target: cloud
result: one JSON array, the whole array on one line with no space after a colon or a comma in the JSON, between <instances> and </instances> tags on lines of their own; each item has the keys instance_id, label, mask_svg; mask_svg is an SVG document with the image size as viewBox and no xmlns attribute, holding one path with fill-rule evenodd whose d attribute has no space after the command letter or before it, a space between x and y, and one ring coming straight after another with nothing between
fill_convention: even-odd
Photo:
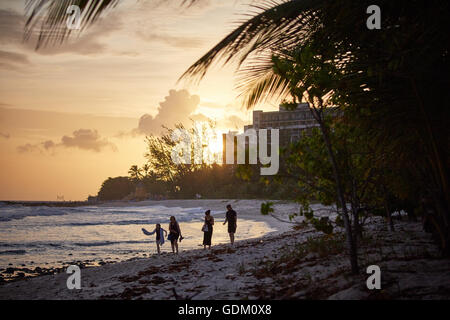
<instances>
[{"instance_id":1,"label":"cloud","mask_svg":"<svg viewBox=\"0 0 450 320\"><path fill-rule=\"evenodd\" d=\"M0 132L0 137L2 138L9 139L10 138L10 134L8 133L6 133Z\"/></svg>"},{"instance_id":2,"label":"cloud","mask_svg":"<svg viewBox=\"0 0 450 320\"><path fill-rule=\"evenodd\" d=\"M17 151L20 153L26 153L39 151L43 152L42 151L39 146L39 143L38 145L34 145L27 143L29 144L22 145L17 147Z\"/></svg>"},{"instance_id":3,"label":"cloud","mask_svg":"<svg viewBox=\"0 0 450 320\"><path fill-rule=\"evenodd\" d=\"M180 122L186 124L189 122L189 118L197 108L200 102L200 97L196 95L192 95L186 90L170 90L168 96L166 96L164 101L160 103L157 115L153 117L147 113L140 118L138 127L135 131L142 134L160 134L162 125L168 126L172 126L175 124Z\"/></svg>"},{"instance_id":4,"label":"cloud","mask_svg":"<svg viewBox=\"0 0 450 320\"><path fill-rule=\"evenodd\" d=\"M233 115L225 118L223 124L222 122L221 127L227 128L230 129L235 129L239 130L243 129L244 126L246 122L239 117L235 115Z\"/></svg>"},{"instance_id":5,"label":"cloud","mask_svg":"<svg viewBox=\"0 0 450 320\"><path fill-rule=\"evenodd\" d=\"M23 66L27 66L31 65L30 61L29 61L27 56L25 54L7 51L0 50L0 68L4 69L13 70L20 70Z\"/></svg>"},{"instance_id":6,"label":"cloud","mask_svg":"<svg viewBox=\"0 0 450 320\"><path fill-rule=\"evenodd\" d=\"M78 37L72 37L62 45L53 45L40 48L37 54L46 55L53 55L65 53L72 53L86 55L100 54L107 51L107 46L98 40L122 28L123 24L118 13L112 13L106 18L98 20L87 32ZM24 15L12 10L0 9L0 44L7 45L13 45L29 51L34 51L40 31L39 26L27 41L23 41L25 21Z\"/></svg>"},{"instance_id":7,"label":"cloud","mask_svg":"<svg viewBox=\"0 0 450 320\"><path fill-rule=\"evenodd\" d=\"M25 20L23 16L11 10L0 9L0 44L9 44L12 42L19 42L22 40Z\"/></svg>"},{"instance_id":8,"label":"cloud","mask_svg":"<svg viewBox=\"0 0 450 320\"><path fill-rule=\"evenodd\" d=\"M181 122L186 126L190 125L191 121L204 122L212 121L216 123L216 128L225 129L242 130L246 122L238 116L234 114L218 118L212 118L200 112L198 107L201 105L204 107L205 103L200 103L200 97L196 95L192 95L186 90L170 90L164 101L160 103L156 116L152 116L148 114L143 115L139 121L138 128L129 133L119 132L116 137L123 138L130 134L133 136L139 134L160 134L162 130L162 126L172 127L176 124ZM206 104L218 107L219 105L207 102Z\"/></svg>"},{"instance_id":9,"label":"cloud","mask_svg":"<svg viewBox=\"0 0 450 320\"><path fill-rule=\"evenodd\" d=\"M216 103L217 102L206 101L202 101L200 105L208 108L217 109L222 109L226 106Z\"/></svg>"},{"instance_id":10,"label":"cloud","mask_svg":"<svg viewBox=\"0 0 450 320\"><path fill-rule=\"evenodd\" d=\"M111 143L106 140L101 138L101 137L96 130L84 129L80 129L73 132L73 136L63 136L61 140L61 145L68 147L76 147L82 149L88 150L92 150L98 152L105 147L111 147L116 150L115 146Z\"/></svg>"},{"instance_id":11,"label":"cloud","mask_svg":"<svg viewBox=\"0 0 450 320\"><path fill-rule=\"evenodd\" d=\"M30 64L30 63L27 56L24 54L6 51L0 50L0 60L3 61L9 61L14 63L23 64Z\"/></svg>"},{"instance_id":12,"label":"cloud","mask_svg":"<svg viewBox=\"0 0 450 320\"><path fill-rule=\"evenodd\" d=\"M209 117L201 113L198 113L191 116L190 117L193 121L204 122L212 121L215 122L217 128L228 130L242 130L245 124L245 121L239 117L235 115L228 116L224 118L220 119L212 119Z\"/></svg>"},{"instance_id":13,"label":"cloud","mask_svg":"<svg viewBox=\"0 0 450 320\"><path fill-rule=\"evenodd\" d=\"M117 151L117 147L106 139L101 137L97 131L98 130L84 129L80 129L73 132L72 136L66 136L66 135L61 138L61 142L57 143L51 140L48 140L41 143L35 144L27 144L17 147L17 151L20 153L25 153L39 151L39 152L48 151L52 151L58 148L64 147L67 148L76 148L89 151L99 152L105 148L110 148L114 151Z\"/></svg>"},{"instance_id":14,"label":"cloud","mask_svg":"<svg viewBox=\"0 0 450 320\"><path fill-rule=\"evenodd\" d=\"M190 118L191 119L194 121L201 122L206 122L211 120L211 119L203 114L199 113L197 114L191 115Z\"/></svg>"},{"instance_id":15,"label":"cloud","mask_svg":"<svg viewBox=\"0 0 450 320\"><path fill-rule=\"evenodd\" d=\"M150 32L148 30L144 31L136 31L136 35L143 40L147 42L158 42L167 44L173 47L180 48L200 48L204 44L204 40L200 38L196 37L180 36L171 35L162 33Z\"/></svg>"}]
</instances>

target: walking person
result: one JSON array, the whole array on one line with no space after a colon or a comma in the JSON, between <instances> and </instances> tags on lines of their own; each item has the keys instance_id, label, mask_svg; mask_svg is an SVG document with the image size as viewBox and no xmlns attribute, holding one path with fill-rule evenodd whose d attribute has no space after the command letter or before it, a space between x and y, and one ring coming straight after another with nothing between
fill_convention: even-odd
<instances>
[{"instance_id":1,"label":"walking person","mask_svg":"<svg viewBox=\"0 0 450 320\"><path fill-rule=\"evenodd\" d=\"M152 235L156 233L156 239L157 251L160 256L160 246L164 244L164 232L167 236L167 231L162 228L160 224L156 224L156 226L153 232L144 233L147 235ZM144 232L144 229L143 230Z\"/></svg>"},{"instance_id":2,"label":"walking person","mask_svg":"<svg viewBox=\"0 0 450 320\"><path fill-rule=\"evenodd\" d=\"M207 210L205 213L205 222L203 226L202 231L204 232L204 236L203 241L204 248L205 250L208 245L210 250L211 248L211 241L213 232L214 218L211 216L210 211L211 210Z\"/></svg>"},{"instance_id":3,"label":"walking person","mask_svg":"<svg viewBox=\"0 0 450 320\"><path fill-rule=\"evenodd\" d=\"M223 224L225 225L228 221L228 231L230 239L231 245L234 245L234 235L236 231L237 225L237 214L232 208L230 204L228 204L226 208L227 208L226 216L225 220Z\"/></svg>"},{"instance_id":4,"label":"walking person","mask_svg":"<svg viewBox=\"0 0 450 320\"><path fill-rule=\"evenodd\" d=\"M183 238L181 235L181 231L179 225L174 216L170 216L169 230L169 234L168 238L171 242L172 252L178 254L178 240L179 238L180 243Z\"/></svg>"}]
</instances>

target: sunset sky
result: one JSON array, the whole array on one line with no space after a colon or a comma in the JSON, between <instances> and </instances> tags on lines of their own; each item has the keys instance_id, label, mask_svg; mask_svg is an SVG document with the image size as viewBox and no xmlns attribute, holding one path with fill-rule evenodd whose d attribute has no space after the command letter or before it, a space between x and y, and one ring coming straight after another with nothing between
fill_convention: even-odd
<instances>
[{"instance_id":1,"label":"sunset sky","mask_svg":"<svg viewBox=\"0 0 450 320\"><path fill-rule=\"evenodd\" d=\"M177 122L186 122L190 117L201 120L208 117L217 121L219 130L242 130L244 124L251 123L251 112L242 109L234 87L233 66L214 68L198 86L176 83L181 74L241 21L250 1L218 0L203 1L191 8L181 8L178 1L124 1L83 34L62 45L49 47L35 52L35 41L23 42L24 14L25 1L0 0L0 193L0 200L56 200L57 195L63 195L66 200L85 200L88 195L96 195L102 182L108 177L125 175L132 164L145 164L145 134L161 132L161 125L172 125ZM277 107L273 103L261 109L272 110Z\"/></svg>"}]
</instances>

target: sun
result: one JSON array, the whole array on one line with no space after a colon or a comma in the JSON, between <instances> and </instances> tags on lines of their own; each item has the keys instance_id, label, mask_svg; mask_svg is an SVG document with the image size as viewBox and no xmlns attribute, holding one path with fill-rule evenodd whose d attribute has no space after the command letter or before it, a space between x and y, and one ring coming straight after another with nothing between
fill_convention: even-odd
<instances>
[{"instance_id":1,"label":"sun","mask_svg":"<svg viewBox=\"0 0 450 320\"><path fill-rule=\"evenodd\" d=\"M213 154L222 153L223 148L223 144L222 139L213 139L215 140L211 140L208 146L209 151Z\"/></svg>"},{"instance_id":2,"label":"sun","mask_svg":"<svg viewBox=\"0 0 450 320\"><path fill-rule=\"evenodd\" d=\"M216 163L221 164L222 162L223 146L222 140L217 138L218 137L214 137L209 139L207 146L204 151L204 155L203 159L207 164L211 164Z\"/></svg>"}]
</instances>

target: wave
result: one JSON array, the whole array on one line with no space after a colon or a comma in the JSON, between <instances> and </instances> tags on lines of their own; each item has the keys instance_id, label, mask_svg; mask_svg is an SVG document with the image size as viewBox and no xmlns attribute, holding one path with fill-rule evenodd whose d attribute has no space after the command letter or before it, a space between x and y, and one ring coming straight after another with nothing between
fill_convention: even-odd
<instances>
[{"instance_id":1,"label":"wave","mask_svg":"<svg viewBox=\"0 0 450 320\"><path fill-rule=\"evenodd\" d=\"M147 220L124 220L122 221L114 221L94 222L76 222L64 224L62 225L67 226L89 226L108 225L133 225L152 224L157 222L150 222Z\"/></svg>"},{"instance_id":2,"label":"wave","mask_svg":"<svg viewBox=\"0 0 450 320\"><path fill-rule=\"evenodd\" d=\"M73 245L85 247L105 246L121 244L141 244L148 243L148 241L98 241L100 242L95 242L73 243Z\"/></svg>"},{"instance_id":3,"label":"wave","mask_svg":"<svg viewBox=\"0 0 450 320\"><path fill-rule=\"evenodd\" d=\"M4 251L0 251L0 255L22 255L27 253L26 250L8 250Z\"/></svg>"},{"instance_id":4,"label":"wave","mask_svg":"<svg viewBox=\"0 0 450 320\"><path fill-rule=\"evenodd\" d=\"M50 207L46 206L30 207L19 205L4 205L4 203L0 203L1 210L0 215L0 222L23 219L30 216L58 216L74 214L80 214L84 215L88 218L91 216L100 216L109 222L85 222L69 224L75 226L105 224L117 224L121 225L147 223L159 223L163 222L173 215L181 222L186 222L198 217L203 216L203 209L199 207L197 208L185 208L177 207L169 208L161 206L129 207L98 207L94 206L84 207ZM132 215L145 217L149 219L144 221L134 220L124 220L117 223L107 218L112 215Z\"/></svg>"},{"instance_id":5,"label":"wave","mask_svg":"<svg viewBox=\"0 0 450 320\"><path fill-rule=\"evenodd\" d=\"M66 215L67 211L60 208L46 207L45 206L39 207L27 207L19 205L17 206L10 206L2 207L2 211L0 215L0 221L3 222L22 219L29 216L49 216Z\"/></svg>"},{"instance_id":6,"label":"wave","mask_svg":"<svg viewBox=\"0 0 450 320\"><path fill-rule=\"evenodd\" d=\"M77 227L88 226L113 225L152 225L160 223L161 224L169 224L169 220L165 217L160 218L156 217L152 217L151 219L139 220L131 220L109 221L85 222L74 222L63 224L61 226L73 226ZM178 222L202 221L203 217L191 216L193 217L179 217Z\"/></svg>"},{"instance_id":7,"label":"wave","mask_svg":"<svg viewBox=\"0 0 450 320\"><path fill-rule=\"evenodd\" d=\"M65 246L65 243L55 243L41 242L35 241L37 242L26 242L18 243L0 242L0 248L28 248L33 250L34 251L38 251L45 250L46 247L50 247L57 248ZM6 250L9 251L15 251L13 250ZM16 250L20 251L19 249Z\"/></svg>"}]
</instances>

